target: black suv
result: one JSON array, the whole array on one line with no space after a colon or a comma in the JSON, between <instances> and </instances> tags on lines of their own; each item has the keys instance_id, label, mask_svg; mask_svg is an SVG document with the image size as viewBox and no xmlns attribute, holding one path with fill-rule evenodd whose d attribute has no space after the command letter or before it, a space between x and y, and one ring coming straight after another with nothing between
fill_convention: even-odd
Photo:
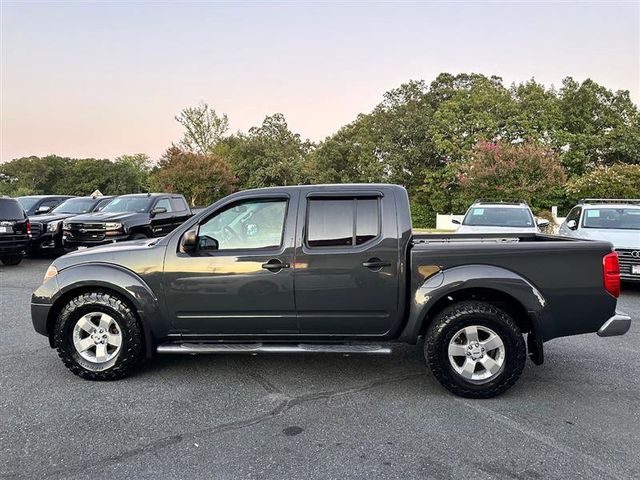
<instances>
[{"instance_id":1,"label":"black suv","mask_svg":"<svg viewBox=\"0 0 640 480\"><path fill-rule=\"evenodd\" d=\"M17 199L28 216L43 214L50 212L54 208L69 198L73 198L72 196L58 195L34 195L30 196L17 197Z\"/></svg>"},{"instance_id":2,"label":"black suv","mask_svg":"<svg viewBox=\"0 0 640 480\"><path fill-rule=\"evenodd\" d=\"M63 243L62 224L64 220L75 216L99 211L115 198L114 196L94 196L90 197L82 197L70 198L51 210L49 214L36 215L29 218L31 225L31 229L32 237L30 247L30 253L46 252L57 253L64 250Z\"/></svg>"},{"instance_id":3,"label":"black suv","mask_svg":"<svg viewBox=\"0 0 640 480\"><path fill-rule=\"evenodd\" d=\"M142 194L122 195L113 200L99 212L73 217L63 222L63 242L65 248L77 248L88 247L122 241L164 236L193 215L183 195L154 193Z\"/></svg>"},{"instance_id":4,"label":"black suv","mask_svg":"<svg viewBox=\"0 0 640 480\"><path fill-rule=\"evenodd\" d=\"M0 200L0 261L5 265L16 265L20 263L28 246L30 237L30 226L28 218L21 205L16 199L3 197Z\"/></svg>"}]
</instances>

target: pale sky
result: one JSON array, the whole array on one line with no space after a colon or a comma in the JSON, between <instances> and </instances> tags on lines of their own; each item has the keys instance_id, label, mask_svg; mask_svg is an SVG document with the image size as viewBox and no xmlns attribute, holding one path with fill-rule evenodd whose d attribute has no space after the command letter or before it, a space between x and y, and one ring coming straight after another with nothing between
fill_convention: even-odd
<instances>
[{"instance_id":1,"label":"pale sky","mask_svg":"<svg viewBox=\"0 0 640 480\"><path fill-rule=\"evenodd\" d=\"M439 72L472 72L501 75L507 84L531 79L558 86L568 74L581 81L589 77L609 88L629 90L636 104L640 98L640 1L583 3L547 2L510 3L506 2L403 2L370 4L353 0L341 3L321 2L143 2L52 1L24 2L1 0L1 162L22 156L56 153L62 156L112 158L125 153L146 153L155 159L182 134L174 116L184 107L206 102L219 112L228 113L232 130L245 130L261 123L266 114L283 113L293 131L313 140L321 140L355 118L358 113L368 112L380 101L384 92L412 79L433 80Z\"/></svg>"}]
</instances>

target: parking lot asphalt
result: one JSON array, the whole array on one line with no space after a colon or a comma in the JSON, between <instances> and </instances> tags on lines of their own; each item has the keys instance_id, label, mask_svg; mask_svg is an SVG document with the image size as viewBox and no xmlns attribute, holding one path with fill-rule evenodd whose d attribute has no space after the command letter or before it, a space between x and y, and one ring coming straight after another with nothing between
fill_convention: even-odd
<instances>
[{"instance_id":1,"label":"parking lot asphalt","mask_svg":"<svg viewBox=\"0 0 640 480\"><path fill-rule=\"evenodd\" d=\"M426 478L443 479L640 478L640 288L626 286L617 307L635 318L630 332L623 337L599 338L594 334L553 340L545 345L545 365L536 367L529 363L516 387L497 399L475 401L454 397L443 389L428 372L416 347L397 347L390 356L288 355L232 356L160 356L144 364L132 377L116 382L86 382L67 371L45 338L33 332L29 312L30 294L39 284L50 260L29 258L17 267L0 267L0 478L126 478L315 479Z\"/></svg>"}]
</instances>

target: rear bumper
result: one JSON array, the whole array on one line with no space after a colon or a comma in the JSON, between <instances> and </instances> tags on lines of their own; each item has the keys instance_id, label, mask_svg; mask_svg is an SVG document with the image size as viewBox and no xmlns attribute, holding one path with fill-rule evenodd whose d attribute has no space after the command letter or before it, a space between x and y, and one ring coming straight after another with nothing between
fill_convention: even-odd
<instances>
[{"instance_id":1,"label":"rear bumper","mask_svg":"<svg viewBox=\"0 0 640 480\"><path fill-rule=\"evenodd\" d=\"M605 322L600 328L597 333L599 336L604 337L624 335L630 329L631 323L631 318L626 314L617 312L617 313Z\"/></svg>"}]
</instances>

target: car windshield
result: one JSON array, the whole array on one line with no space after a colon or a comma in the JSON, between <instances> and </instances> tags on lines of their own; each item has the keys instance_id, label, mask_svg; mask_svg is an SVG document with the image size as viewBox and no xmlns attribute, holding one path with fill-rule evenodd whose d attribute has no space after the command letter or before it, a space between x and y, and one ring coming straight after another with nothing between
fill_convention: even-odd
<instances>
[{"instance_id":1,"label":"car windshield","mask_svg":"<svg viewBox=\"0 0 640 480\"><path fill-rule=\"evenodd\" d=\"M16 220L24 218L24 215L21 204L16 201L12 199L0 199L0 220Z\"/></svg>"},{"instance_id":2,"label":"car windshield","mask_svg":"<svg viewBox=\"0 0 640 480\"><path fill-rule=\"evenodd\" d=\"M64 214L79 214L91 212L95 206L98 200L91 198L76 198L72 199L68 199L61 204L54 208L51 213Z\"/></svg>"},{"instance_id":3,"label":"car windshield","mask_svg":"<svg viewBox=\"0 0 640 480\"><path fill-rule=\"evenodd\" d=\"M530 211L526 208L500 207L473 207L466 215L462 223L463 225L476 226L489 226L512 227L533 227L534 223Z\"/></svg>"},{"instance_id":4,"label":"car windshield","mask_svg":"<svg viewBox=\"0 0 640 480\"><path fill-rule=\"evenodd\" d=\"M103 212L144 212L148 211L153 199L152 197L144 196L123 196L115 199L101 210Z\"/></svg>"},{"instance_id":5,"label":"car windshield","mask_svg":"<svg viewBox=\"0 0 640 480\"><path fill-rule=\"evenodd\" d=\"M39 200L39 198L37 197L32 197L27 196L23 197L18 197L17 199L20 203L21 204L23 209L26 211L30 210Z\"/></svg>"},{"instance_id":6,"label":"car windshield","mask_svg":"<svg viewBox=\"0 0 640 480\"><path fill-rule=\"evenodd\" d=\"M606 229L621 229L640 230L640 208L613 208L590 208L585 210L583 222L583 227L587 228Z\"/></svg>"}]
</instances>

